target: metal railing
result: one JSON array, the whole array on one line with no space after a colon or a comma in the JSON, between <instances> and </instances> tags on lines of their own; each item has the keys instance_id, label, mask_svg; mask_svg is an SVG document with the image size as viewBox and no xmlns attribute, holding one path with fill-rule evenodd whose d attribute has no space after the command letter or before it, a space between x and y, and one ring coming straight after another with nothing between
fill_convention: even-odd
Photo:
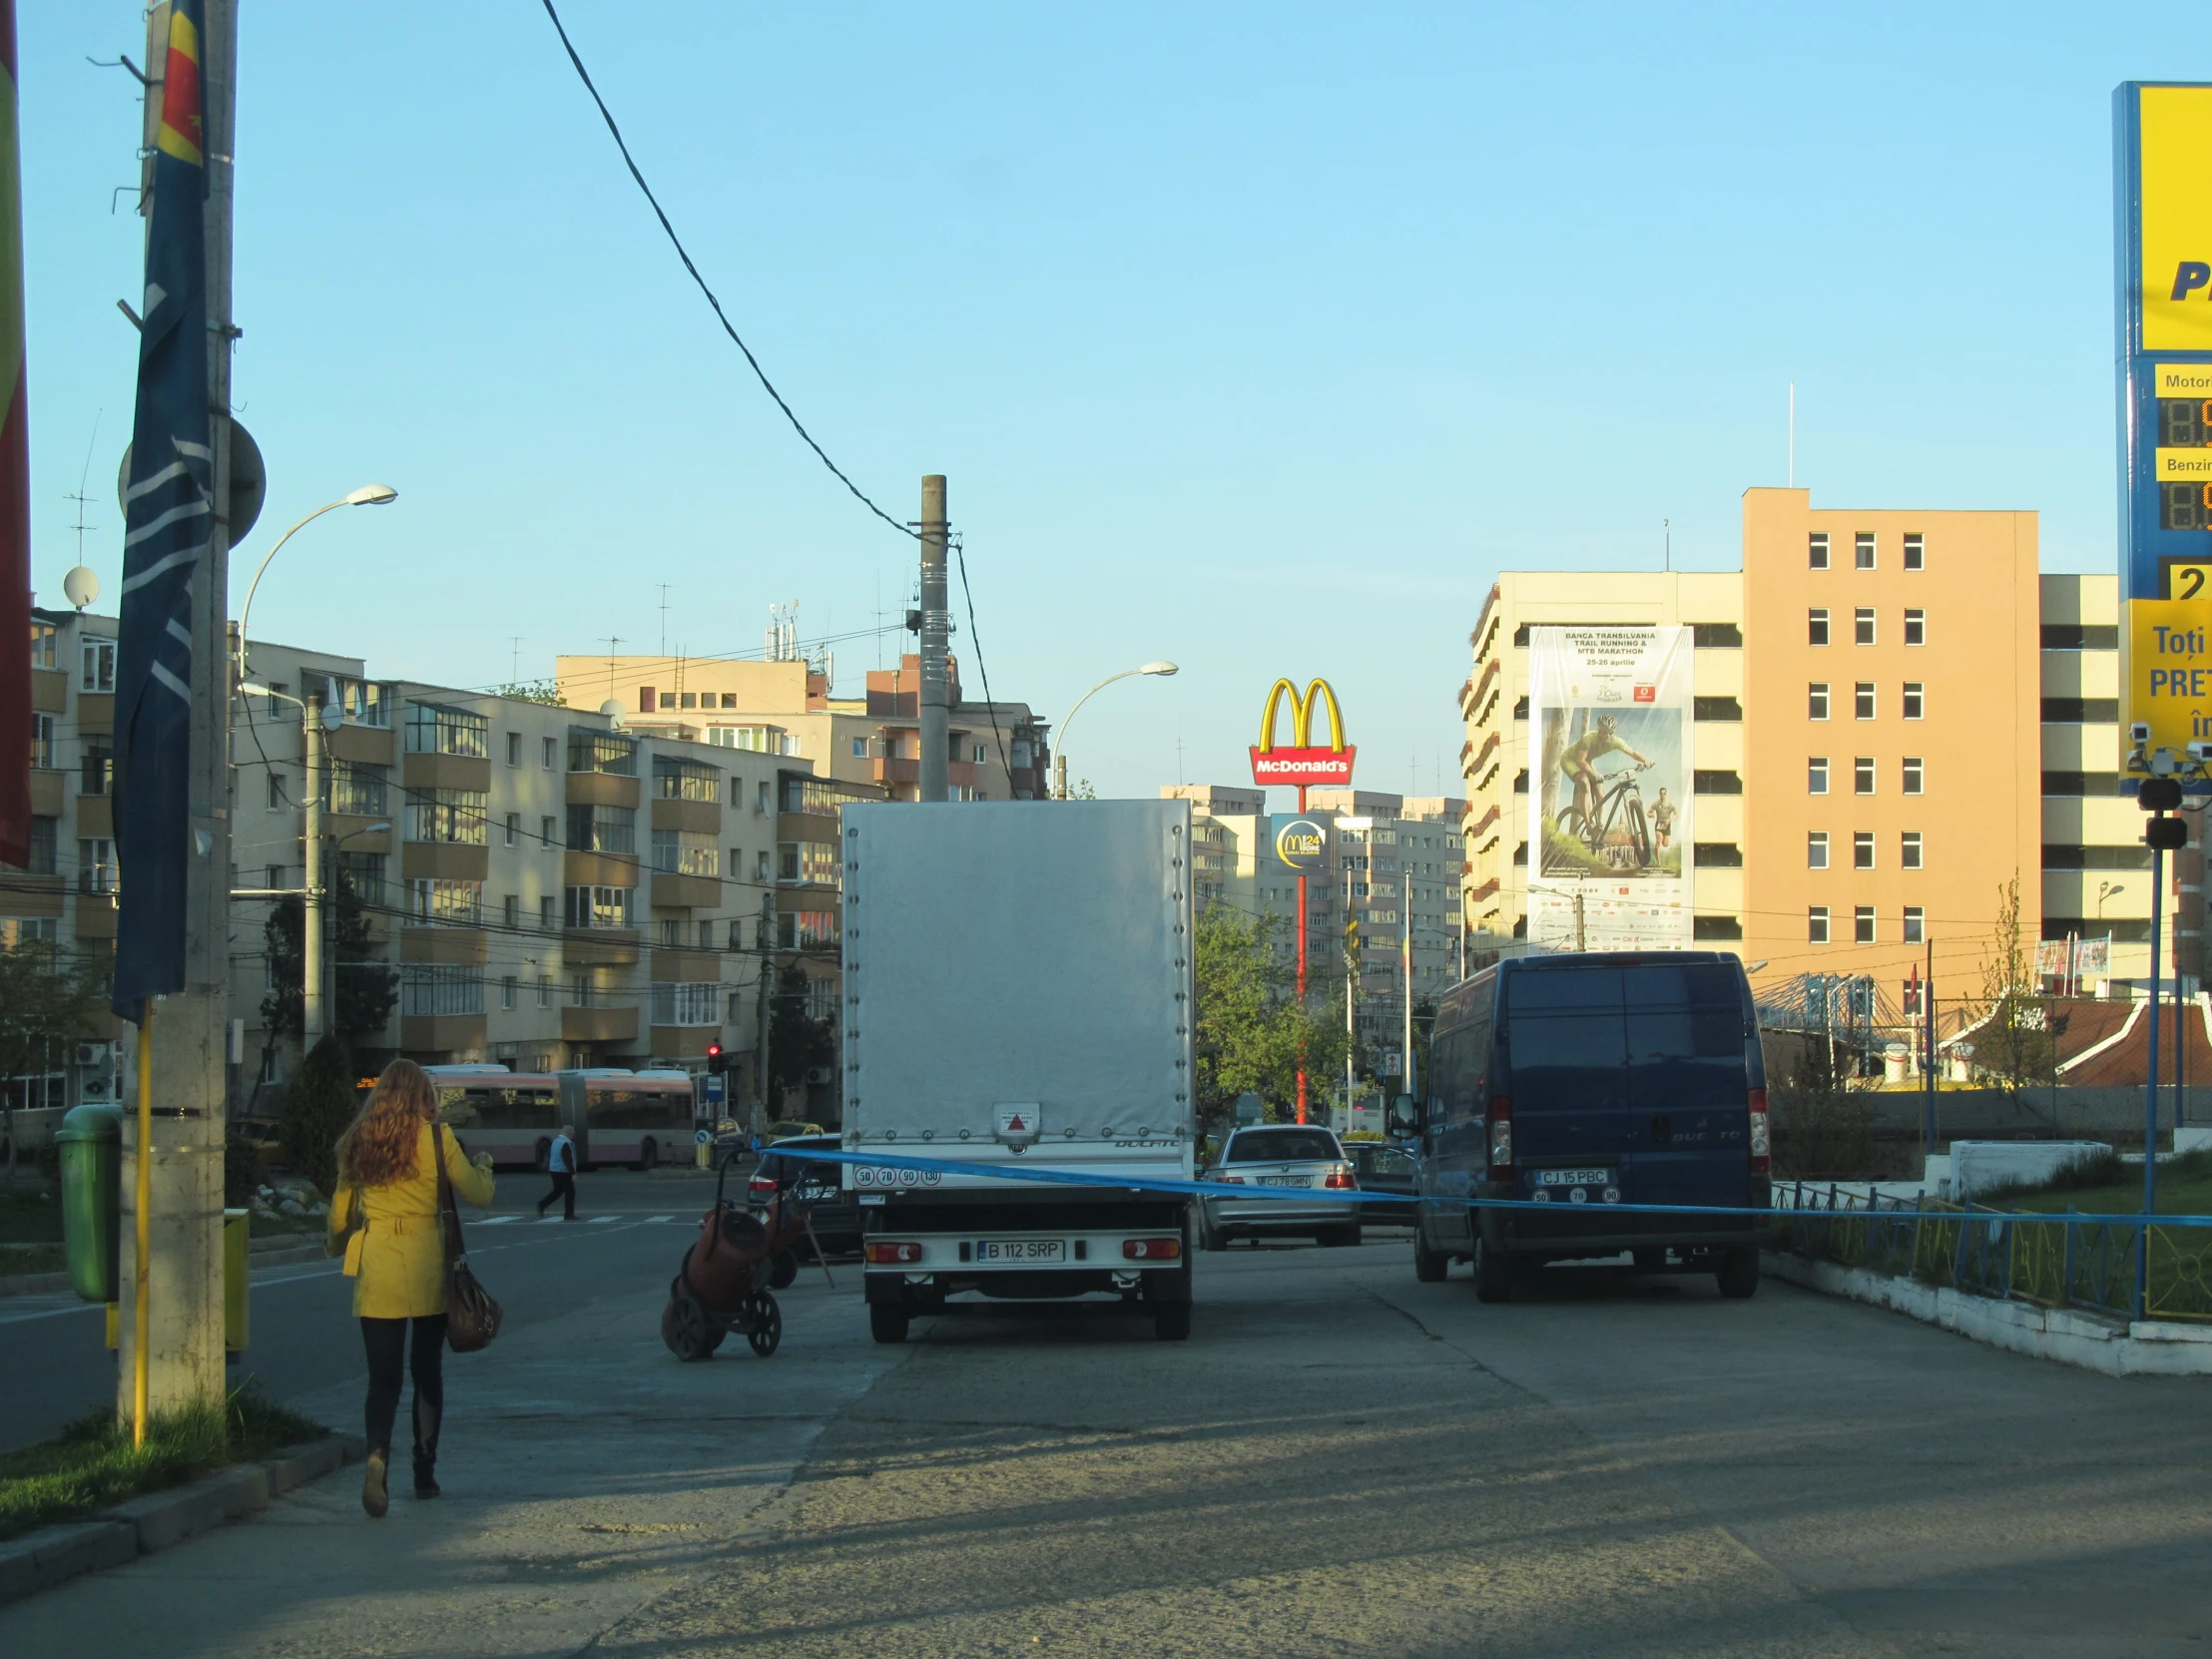
<instances>
[{"instance_id":1,"label":"metal railing","mask_svg":"<svg viewBox=\"0 0 2212 1659\"><path fill-rule=\"evenodd\" d=\"M2142 1225L2092 1219L2072 1210L2048 1213L1955 1204L1921 1196L1908 1200L1804 1182L1776 1188L1778 1215L1773 1232L1775 1248L1977 1296L2130 1318L2138 1302ZM2212 1229L2192 1222L2153 1222L2148 1229L2149 1280L2141 1304L2152 1319L2212 1322Z\"/></svg>"}]
</instances>

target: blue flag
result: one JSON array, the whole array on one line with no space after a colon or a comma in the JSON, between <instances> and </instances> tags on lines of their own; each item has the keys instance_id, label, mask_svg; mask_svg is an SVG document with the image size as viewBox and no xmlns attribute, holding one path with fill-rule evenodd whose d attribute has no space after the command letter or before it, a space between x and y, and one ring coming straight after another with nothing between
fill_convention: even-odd
<instances>
[{"instance_id":1,"label":"blue flag","mask_svg":"<svg viewBox=\"0 0 2212 1659\"><path fill-rule=\"evenodd\" d=\"M206 173L201 72L203 0L172 0L160 119L156 134L136 413L129 480L115 715L115 826L120 893L112 1004L117 1015L137 1021L146 998L182 989L186 981L187 873L191 856L190 751L193 584L203 578L214 521L204 232Z\"/></svg>"}]
</instances>

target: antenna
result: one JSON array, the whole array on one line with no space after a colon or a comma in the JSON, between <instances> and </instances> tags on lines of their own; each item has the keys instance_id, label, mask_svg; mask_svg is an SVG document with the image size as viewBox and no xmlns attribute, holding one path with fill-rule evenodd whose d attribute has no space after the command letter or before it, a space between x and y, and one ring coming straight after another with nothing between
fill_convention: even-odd
<instances>
[{"instance_id":1,"label":"antenna","mask_svg":"<svg viewBox=\"0 0 2212 1659\"><path fill-rule=\"evenodd\" d=\"M1787 478L1789 487L1794 488L1795 420L1795 387L1794 380L1789 382L1788 447L1788 465Z\"/></svg>"},{"instance_id":2,"label":"antenna","mask_svg":"<svg viewBox=\"0 0 2212 1659\"><path fill-rule=\"evenodd\" d=\"M1671 573L1671 520L1663 518L1662 522L1665 541L1664 568L1666 572Z\"/></svg>"},{"instance_id":3,"label":"antenna","mask_svg":"<svg viewBox=\"0 0 2212 1659\"><path fill-rule=\"evenodd\" d=\"M660 652L664 659L667 655L667 645L666 630L668 607L667 595L671 589L671 584L662 583L656 585L661 596L660 605L661 622L660 637Z\"/></svg>"},{"instance_id":4,"label":"antenna","mask_svg":"<svg viewBox=\"0 0 2212 1659\"><path fill-rule=\"evenodd\" d=\"M97 412L77 492L65 494L65 498L77 503L77 521L73 527L77 537L77 565L84 566L83 542L85 531L98 525L88 526L84 518L84 509L87 502L86 485L89 479L89 467L97 442L97 435L104 408Z\"/></svg>"},{"instance_id":5,"label":"antenna","mask_svg":"<svg viewBox=\"0 0 2212 1659\"><path fill-rule=\"evenodd\" d=\"M610 699L613 695L617 670L615 652L622 640L620 636L608 636L609 650L609 687Z\"/></svg>"},{"instance_id":6,"label":"antenna","mask_svg":"<svg viewBox=\"0 0 2212 1659\"><path fill-rule=\"evenodd\" d=\"M511 660L510 683L519 683L519 647L522 636L511 636L512 653Z\"/></svg>"}]
</instances>

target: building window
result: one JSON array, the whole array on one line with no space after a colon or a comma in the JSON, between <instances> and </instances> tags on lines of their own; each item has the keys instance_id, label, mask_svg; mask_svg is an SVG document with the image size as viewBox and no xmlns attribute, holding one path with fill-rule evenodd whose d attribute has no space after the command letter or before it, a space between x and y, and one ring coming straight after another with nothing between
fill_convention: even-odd
<instances>
[{"instance_id":1,"label":"building window","mask_svg":"<svg viewBox=\"0 0 2212 1659\"><path fill-rule=\"evenodd\" d=\"M1870 721L1876 719L1876 688L1874 683L1868 682L1855 683L1855 718L1862 721Z\"/></svg>"},{"instance_id":2,"label":"building window","mask_svg":"<svg viewBox=\"0 0 2212 1659\"><path fill-rule=\"evenodd\" d=\"M1871 532L1857 532L1855 536L1855 567L1861 570L1871 570L1876 568L1876 534Z\"/></svg>"},{"instance_id":3,"label":"building window","mask_svg":"<svg viewBox=\"0 0 2212 1659\"><path fill-rule=\"evenodd\" d=\"M1809 536L1809 568L1816 570L1826 570L1830 568L1830 538L1827 532L1811 532Z\"/></svg>"},{"instance_id":4,"label":"building window","mask_svg":"<svg viewBox=\"0 0 2212 1659\"><path fill-rule=\"evenodd\" d=\"M568 746L568 770L572 773L598 773L614 776L637 777L637 741L617 734L597 730L571 728Z\"/></svg>"},{"instance_id":5,"label":"building window","mask_svg":"<svg viewBox=\"0 0 2212 1659\"><path fill-rule=\"evenodd\" d=\"M56 716L34 713L32 717L32 745L31 766L35 769L56 769Z\"/></svg>"},{"instance_id":6,"label":"building window","mask_svg":"<svg viewBox=\"0 0 2212 1659\"><path fill-rule=\"evenodd\" d=\"M1854 768L1855 778L1855 794L1862 796L1871 796L1876 793L1875 760L1869 757L1855 758Z\"/></svg>"},{"instance_id":7,"label":"building window","mask_svg":"<svg viewBox=\"0 0 2212 1659\"><path fill-rule=\"evenodd\" d=\"M569 1006L590 1007L595 1005L595 988L590 970L581 970L572 975L569 996Z\"/></svg>"},{"instance_id":8,"label":"building window","mask_svg":"<svg viewBox=\"0 0 2212 1659\"><path fill-rule=\"evenodd\" d=\"M1809 719L1815 721L1827 721L1830 717L1830 686L1826 683L1810 683L1808 690Z\"/></svg>"},{"instance_id":9,"label":"building window","mask_svg":"<svg viewBox=\"0 0 2212 1659\"><path fill-rule=\"evenodd\" d=\"M780 911L778 915L778 947L784 949L802 949L832 945L836 942L836 917L834 911L827 910Z\"/></svg>"},{"instance_id":10,"label":"building window","mask_svg":"<svg viewBox=\"0 0 2212 1659\"><path fill-rule=\"evenodd\" d=\"M2045 698L2040 699L2040 719L2045 724L2115 724L2119 715L2117 699Z\"/></svg>"},{"instance_id":11,"label":"building window","mask_svg":"<svg viewBox=\"0 0 2212 1659\"><path fill-rule=\"evenodd\" d=\"M1829 792L1829 760L1825 757L1814 757L1809 759L1808 768L1809 794L1816 796L1826 796Z\"/></svg>"},{"instance_id":12,"label":"building window","mask_svg":"<svg viewBox=\"0 0 2212 1659\"><path fill-rule=\"evenodd\" d=\"M850 752L853 759L868 759L868 740L864 737L853 737L850 741Z\"/></svg>"},{"instance_id":13,"label":"building window","mask_svg":"<svg viewBox=\"0 0 2212 1659\"><path fill-rule=\"evenodd\" d=\"M326 786L325 807L334 813L365 817L382 817L387 811L388 768L378 765L340 760L332 763Z\"/></svg>"},{"instance_id":14,"label":"building window","mask_svg":"<svg viewBox=\"0 0 2212 1659\"><path fill-rule=\"evenodd\" d=\"M579 885L566 888L566 927L573 929L610 928L630 928L633 888L601 885Z\"/></svg>"},{"instance_id":15,"label":"building window","mask_svg":"<svg viewBox=\"0 0 2212 1659\"><path fill-rule=\"evenodd\" d=\"M1906 906L1903 911L1902 937L1905 943L1925 943L1925 912L1923 906Z\"/></svg>"},{"instance_id":16,"label":"building window","mask_svg":"<svg viewBox=\"0 0 2212 1659\"><path fill-rule=\"evenodd\" d=\"M756 855L756 881L765 883L774 879L773 855L768 849L760 849Z\"/></svg>"},{"instance_id":17,"label":"building window","mask_svg":"<svg viewBox=\"0 0 2212 1659\"><path fill-rule=\"evenodd\" d=\"M29 862L20 867L27 873L56 874L58 853L58 819L47 816L34 816L31 820ZM14 867L0 862L0 868Z\"/></svg>"},{"instance_id":18,"label":"building window","mask_svg":"<svg viewBox=\"0 0 2212 1659\"><path fill-rule=\"evenodd\" d=\"M1693 721L1709 723L1741 723L1744 717L1740 702L1735 696L1698 696L1693 698Z\"/></svg>"},{"instance_id":19,"label":"building window","mask_svg":"<svg viewBox=\"0 0 2212 1659\"><path fill-rule=\"evenodd\" d=\"M1924 717L1925 697L1925 684L1920 682L1906 682L1903 687L1902 710L1903 718L1907 720L1919 720Z\"/></svg>"},{"instance_id":20,"label":"building window","mask_svg":"<svg viewBox=\"0 0 2212 1659\"><path fill-rule=\"evenodd\" d=\"M719 803L721 796L720 771L702 763L656 757L653 766L656 794L659 799L692 801L713 804Z\"/></svg>"},{"instance_id":21,"label":"building window","mask_svg":"<svg viewBox=\"0 0 2212 1659\"><path fill-rule=\"evenodd\" d=\"M118 890L118 874L113 841L108 838L79 838L78 843L78 890L88 894L112 894Z\"/></svg>"},{"instance_id":22,"label":"building window","mask_svg":"<svg viewBox=\"0 0 2212 1659\"><path fill-rule=\"evenodd\" d=\"M715 846L702 844L678 830L655 830L653 833L652 868L661 873L715 877L719 875L719 851Z\"/></svg>"},{"instance_id":23,"label":"building window","mask_svg":"<svg viewBox=\"0 0 2212 1659\"><path fill-rule=\"evenodd\" d=\"M1904 644L1909 647L1920 647L1926 645L1926 613L1924 609L1909 608L1904 611Z\"/></svg>"},{"instance_id":24,"label":"building window","mask_svg":"<svg viewBox=\"0 0 2212 1659\"><path fill-rule=\"evenodd\" d=\"M509 768L520 768L522 753L522 734L514 732L510 732L505 735L506 763Z\"/></svg>"},{"instance_id":25,"label":"building window","mask_svg":"<svg viewBox=\"0 0 2212 1659\"><path fill-rule=\"evenodd\" d=\"M510 931L520 931L520 896L516 894L508 894L503 897L502 908L503 925Z\"/></svg>"},{"instance_id":26,"label":"building window","mask_svg":"<svg viewBox=\"0 0 2212 1659\"><path fill-rule=\"evenodd\" d=\"M1906 831L1901 833L1901 867L1908 869L1919 869L1923 867L1923 834L1917 831Z\"/></svg>"},{"instance_id":27,"label":"building window","mask_svg":"<svg viewBox=\"0 0 2212 1659\"><path fill-rule=\"evenodd\" d=\"M1695 770L1693 774L1693 794L1701 796L1739 796L1743 794L1743 780L1737 772L1726 770Z\"/></svg>"},{"instance_id":28,"label":"building window","mask_svg":"<svg viewBox=\"0 0 2212 1659\"><path fill-rule=\"evenodd\" d=\"M505 815L504 824L504 844L508 847L515 847L519 844L521 814L511 812Z\"/></svg>"},{"instance_id":29,"label":"building window","mask_svg":"<svg viewBox=\"0 0 2212 1659\"><path fill-rule=\"evenodd\" d=\"M541 763L544 770L553 771L558 769L559 748L557 739L553 737L542 738Z\"/></svg>"},{"instance_id":30,"label":"building window","mask_svg":"<svg viewBox=\"0 0 2212 1659\"><path fill-rule=\"evenodd\" d=\"M692 710L698 707L698 694L690 692L683 692L678 694L679 708L686 710Z\"/></svg>"},{"instance_id":31,"label":"building window","mask_svg":"<svg viewBox=\"0 0 2212 1659\"><path fill-rule=\"evenodd\" d=\"M536 1001L539 1008L551 1007L551 982L549 976L541 974L536 981Z\"/></svg>"},{"instance_id":32,"label":"building window","mask_svg":"<svg viewBox=\"0 0 2212 1659\"><path fill-rule=\"evenodd\" d=\"M1877 942L1876 915L1875 907L1870 905L1855 906L1854 921L1854 943L1871 944Z\"/></svg>"},{"instance_id":33,"label":"building window","mask_svg":"<svg viewBox=\"0 0 2212 1659\"><path fill-rule=\"evenodd\" d=\"M1906 570L1917 571L1925 569L1925 545L1923 533L1907 533L1903 539L1903 565Z\"/></svg>"},{"instance_id":34,"label":"building window","mask_svg":"<svg viewBox=\"0 0 2212 1659\"><path fill-rule=\"evenodd\" d=\"M1827 869L1830 864L1829 834L1824 831L1810 831L1808 837L1808 868L1813 869Z\"/></svg>"},{"instance_id":35,"label":"building window","mask_svg":"<svg viewBox=\"0 0 2212 1659\"><path fill-rule=\"evenodd\" d=\"M412 841L478 845L488 844L486 794L464 790L440 789L411 792L407 807L406 838Z\"/></svg>"},{"instance_id":36,"label":"building window","mask_svg":"<svg viewBox=\"0 0 2212 1659\"><path fill-rule=\"evenodd\" d=\"M1744 642L1739 624L1724 623L1691 623L1694 649L1741 649Z\"/></svg>"},{"instance_id":37,"label":"building window","mask_svg":"<svg viewBox=\"0 0 2212 1659\"><path fill-rule=\"evenodd\" d=\"M283 811L289 807L288 795L282 775L272 767L265 780L266 798L264 803L268 811Z\"/></svg>"},{"instance_id":38,"label":"building window","mask_svg":"<svg viewBox=\"0 0 2212 1659\"><path fill-rule=\"evenodd\" d=\"M1693 849L1693 863L1695 867L1743 867L1743 854L1739 845L1735 843L1711 842L1695 842Z\"/></svg>"},{"instance_id":39,"label":"building window","mask_svg":"<svg viewBox=\"0 0 2212 1659\"><path fill-rule=\"evenodd\" d=\"M91 693L110 694L115 690L116 642L109 639L88 638L82 642L80 690Z\"/></svg>"},{"instance_id":40,"label":"building window","mask_svg":"<svg viewBox=\"0 0 2212 1659\"><path fill-rule=\"evenodd\" d=\"M13 950L27 944L54 946L59 942L58 919L53 917L31 918L0 917L0 951Z\"/></svg>"},{"instance_id":41,"label":"building window","mask_svg":"<svg viewBox=\"0 0 2212 1659\"><path fill-rule=\"evenodd\" d=\"M412 878L407 881L406 917L411 923L477 926L481 921L482 882L440 878Z\"/></svg>"},{"instance_id":42,"label":"building window","mask_svg":"<svg viewBox=\"0 0 2212 1659\"><path fill-rule=\"evenodd\" d=\"M1908 796L1919 796L1925 793L1924 788L1925 775L1923 758L1908 757L1903 760L1902 767L1902 793Z\"/></svg>"},{"instance_id":43,"label":"building window","mask_svg":"<svg viewBox=\"0 0 2212 1659\"><path fill-rule=\"evenodd\" d=\"M1830 940L1830 917L1828 905L1809 906L1808 915L1808 941L1817 944L1827 944Z\"/></svg>"},{"instance_id":44,"label":"building window","mask_svg":"<svg viewBox=\"0 0 2212 1659\"><path fill-rule=\"evenodd\" d=\"M2045 650L2089 650L2112 651L2117 649L2118 630L2116 625L2046 624L2040 626L2040 649Z\"/></svg>"},{"instance_id":45,"label":"building window","mask_svg":"<svg viewBox=\"0 0 2212 1659\"><path fill-rule=\"evenodd\" d=\"M273 891L281 890L285 885L286 865L282 863L271 863L266 866L266 886Z\"/></svg>"},{"instance_id":46,"label":"building window","mask_svg":"<svg viewBox=\"0 0 2212 1659\"><path fill-rule=\"evenodd\" d=\"M540 820L540 840L542 848L556 848L559 844L557 830L557 820L551 816L543 816Z\"/></svg>"},{"instance_id":47,"label":"building window","mask_svg":"<svg viewBox=\"0 0 2212 1659\"><path fill-rule=\"evenodd\" d=\"M403 1016L477 1015L483 1012L483 976L479 967L453 965L409 964L400 969L400 1011Z\"/></svg>"},{"instance_id":48,"label":"building window","mask_svg":"<svg viewBox=\"0 0 2212 1659\"><path fill-rule=\"evenodd\" d=\"M380 907L385 903L385 881L386 855L378 852L361 852L341 848L337 855L337 866L340 882L365 904Z\"/></svg>"},{"instance_id":49,"label":"building window","mask_svg":"<svg viewBox=\"0 0 2212 1659\"><path fill-rule=\"evenodd\" d=\"M1855 644L1862 646L1872 646L1877 643L1876 612L1873 607L1860 607L1855 610Z\"/></svg>"},{"instance_id":50,"label":"building window","mask_svg":"<svg viewBox=\"0 0 2212 1659\"><path fill-rule=\"evenodd\" d=\"M641 686L638 691L638 706L641 713L658 713L657 689L651 686Z\"/></svg>"},{"instance_id":51,"label":"building window","mask_svg":"<svg viewBox=\"0 0 2212 1659\"><path fill-rule=\"evenodd\" d=\"M439 754L470 758L488 758L488 718L473 712L409 701L405 731L405 749L407 753Z\"/></svg>"},{"instance_id":52,"label":"building window","mask_svg":"<svg viewBox=\"0 0 2212 1659\"><path fill-rule=\"evenodd\" d=\"M549 932L554 930L558 920L556 899L551 893L540 896L539 905L539 925L541 929Z\"/></svg>"},{"instance_id":53,"label":"building window","mask_svg":"<svg viewBox=\"0 0 2212 1659\"><path fill-rule=\"evenodd\" d=\"M663 1026L719 1026L722 1022L725 1000L723 987L719 981L691 982L654 981L651 985L652 1024Z\"/></svg>"},{"instance_id":54,"label":"building window","mask_svg":"<svg viewBox=\"0 0 2212 1659\"><path fill-rule=\"evenodd\" d=\"M636 850L635 835L636 809L572 803L568 809L568 845L571 849L604 853L634 854Z\"/></svg>"},{"instance_id":55,"label":"building window","mask_svg":"<svg viewBox=\"0 0 2212 1659\"><path fill-rule=\"evenodd\" d=\"M679 918L662 918L660 925L661 936L660 942L664 947L674 949L682 948L684 943L683 932L683 921Z\"/></svg>"},{"instance_id":56,"label":"building window","mask_svg":"<svg viewBox=\"0 0 2212 1659\"><path fill-rule=\"evenodd\" d=\"M1875 834L1870 831L1856 831L1853 838L1854 869L1872 869L1876 867Z\"/></svg>"},{"instance_id":57,"label":"building window","mask_svg":"<svg viewBox=\"0 0 2212 1659\"><path fill-rule=\"evenodd\" d=\"M58 667L58 630L55 625L33 621L30 625L31 667L50 670Z\"/></svg>"},{"instance_id":58,"label":"building window","mask_svg":"<svg viewBox=\"0 0 2212 1659\"><path fill-rule=\"evenodd\" d=\"M780 728L771 726L746 726L736 727L716 726L709 728L709 742L715 746L782 756L796 756L800 753L798 738Z\"/></svg>"},{"instance_id":59,"label":"building window","mask_svg":"<svg viewBox=\"0 0 2212 1659\"><path fill-rule=\"evenodd\" d=\"M503 1010L513 1010L517 1004L518 979L510 974L501 980L500 1005Z\"/></svg>"},{"instance_id":60,"label":"building window","mask_svg":"<svg viewBox=\"0 0 2212 1659\"><path fill-rule=\"evenodd\" d=\"M1829 630L1829 611L1825 608L1814 608L1809 610L1808 638L1810 646L1825 647L1830 643Z\"/></svg>"}]
</instances>

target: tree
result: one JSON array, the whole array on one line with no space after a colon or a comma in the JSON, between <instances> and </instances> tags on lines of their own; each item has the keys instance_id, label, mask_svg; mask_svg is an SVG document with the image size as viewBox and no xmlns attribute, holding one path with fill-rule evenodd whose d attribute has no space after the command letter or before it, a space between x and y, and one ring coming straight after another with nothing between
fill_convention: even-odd
<instances>
[{"instance_id":1,"label":"tree","mask_svg":"<svg viewBox=\"0 0 2212 1659\"><path fill-rule=\"evenodd\" d=\"M779 1098L782 1090L804 1085L810 1070L832 1063L836 1050L830 1022L809 1016L807 1009L812 980L795 964L778 971L770 1011L770 1039L772 1106Z\"/></svg>"},{"instance_id":2,"label":"tree","mask_svg":"<svg viewBox=\"0 0 2212 1659\"><path fill-rule=\"evenodd\" d=\"M1999 905L1990 951L1983 962L1984 994L1989 1010L1976 1029L1976 1068L2014 1100L2024 1087L2054 1086L2057 1054L2049 1000L2041 994L2032 959L2032 945L2023 934L2017 873L1999 889Z\"/></svg>"},{"instance_id":3,"label":"tree","mask_svg":"<svg viewBox=\"0 0 2212 1659\"><path fill-rule=\"evenodd\" d=\"M291 1172L313 1183L327 1197L334 1189L336 1142L356 1113L357 1103L353 1073L345 1047L334 1035L325 1035L309 1050L287 1089L278 1124L278 1138Z\"/></svg>"},{"instance_id":4,"label":"tree","mask_svg":"<svg viewBox=\"0 0 2212 1659\"><path fill-rule=\"evenodd\" d=\"M507 682L495 688L495 694L508 699L549 706L562 706L563 701L558 692L556 681L550 680Z\"/></svg>"},{"instance_id":5,"label":"tree","mask_svg":"<svg viewBox=\"0 0 2212 1659\"><path fill-rule=\"evenodd\" d=\"M1340 994L1333 983L1317 993L1311 985L1307 1009L1297 1007L1294 970L1280 939L1286 923L1274 915L1254 917L1218 902L1199 914L1195 937L1197 1104L1201 1118L1210 1125L1226 1124L1240 1095L1251 1091L1280 1111L1294 1102L1302 1052L1312 1094L1320 1095L1343 1068L1346 1040Z\"/></svg>"},{"instance_id":6,"label":"tree","mask_svg":"<svg viewBox=\"0 0 2212 1659\"><path fill-rule=\"evenodd\" d=\"M4 1103L8 1167L12 1175L16 1157L13 1079L56 1069L56 1049L85 1035L94 1017L108 1004L110 963L106 957L65 951L43 940L24 940L11 947L0 947L0 1103Z\"/></svg>"},{"instance_id":7,"label":"tree","mask_svg":"<svg viewBox=\"0 0 2212 1659\"><path fill-rule=\"evenodd\" d=\"M366 911L342 865L337 869L331 905L324 912L329 921L326 955L335 959L333 1004L327 1013L329 1028L346 1049L383 1030L397 997L397 975L391 967L367 959L373 944ZM276 903L265 925L265 942L274 988L265 995L261 1008L270 1050L279 1038L299 1039L303 1034L303 906L300 897L288 896Z\"/></svg>"}]
</instances>

